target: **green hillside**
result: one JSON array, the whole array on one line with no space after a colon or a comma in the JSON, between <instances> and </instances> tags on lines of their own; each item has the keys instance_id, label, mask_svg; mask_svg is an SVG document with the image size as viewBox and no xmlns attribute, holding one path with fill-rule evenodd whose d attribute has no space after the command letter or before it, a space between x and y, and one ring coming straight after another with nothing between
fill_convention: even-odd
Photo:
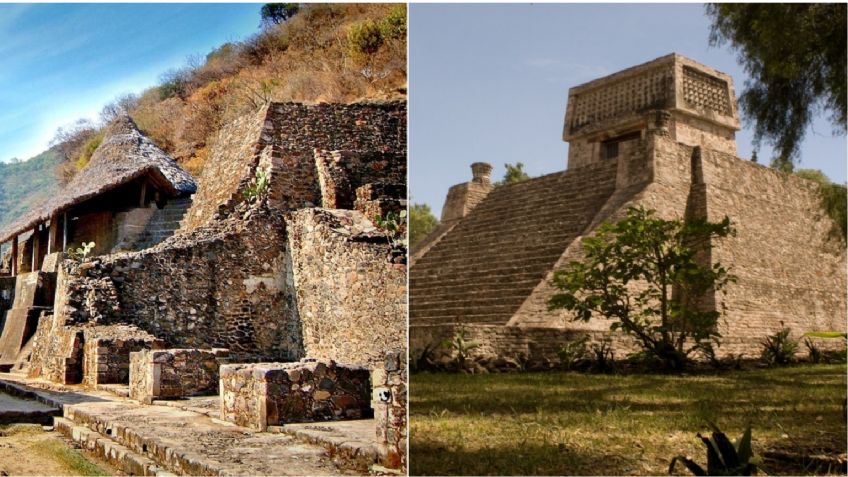
<instances>
[{"instance_id":1,"label":"green hillside","mask_svg":"<svg viewBox=\"0 0 848 477\"><path fill-rule=\"evenodd\" d=\"M57 188L57 181L54 169L61 161L60 155L52 150L48 150L26 161L11 163L0 163L0 228L19 217L39 202L43 200Z\"/></svg>"}]
</instances>

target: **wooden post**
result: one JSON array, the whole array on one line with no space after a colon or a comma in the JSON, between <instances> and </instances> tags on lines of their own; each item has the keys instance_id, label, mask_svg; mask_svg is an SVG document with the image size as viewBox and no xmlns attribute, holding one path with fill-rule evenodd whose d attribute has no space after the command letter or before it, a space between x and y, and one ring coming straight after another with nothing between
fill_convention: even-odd
<instances>
[{"instance_id":1,"label":"wooden post","mask_svg":"<svg viewBox=\"0 0 848 477\"><path fill-rule=\"evenodd\" d=\"M32 245L32 249L31 272L37 271L38 263L38 252L40 247L39 238L39 231L41 224L36 225L32 235L33 239Z\"/></svg>"},{"instance_id":2,"label":"wooden post","mask_svg":"<svg viewBox=\"0 0 848 477\"><path fill-rule=\"evenodd\" d=\"M63 254L67 252L68 230L68 216L66 211L63 215L63 233L62 250Z\"/></svg>"},{"instance_id":3,"label":"wooden post","mask_svg":"<svg viewBox=\"0 0 848 477\"><path fill-rule=\"evenodd\" d=\"M144 207L145 205L146 194L147 188L147 183L146 181L142 183L141 188L140 200L139 207Z\"/></svg>"},{"instance_id":4,"label":"wooden post","mask_svg":"<svg viewBox=\"0 0 848 477\"><path fill-rule=\"evenodd\" d=\"M11 263L11 273L13 277L18 275L18 237L19 236L15 235L12 240Z\"/></svg>"},{"instance_id":5,"label":"wooden post","mask_svg":"<svg viewBox=\"0 0 848 477\"><path fill-rule=\"evenodd\" d=\"M50 218L47 250L48 255L52 253L57 240L58 224L58 214L55 214Z\"/></svg>"}]
</instances>

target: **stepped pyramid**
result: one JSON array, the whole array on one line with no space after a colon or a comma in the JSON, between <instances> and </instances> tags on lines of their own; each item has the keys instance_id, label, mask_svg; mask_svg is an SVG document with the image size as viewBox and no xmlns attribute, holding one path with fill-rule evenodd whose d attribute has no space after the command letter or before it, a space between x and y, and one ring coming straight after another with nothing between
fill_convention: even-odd
<instances>
[{"instance_id":1,"label":"stepped pyramid","mask_svg":"<svg viewBox=\"0 0 848 477\"><path fill-rule=\"evenodd\" d=\"M712 245L710 259L732 267L739 280L723 295L710 296L708 302L725 313L719 330L725 338L719 353L759 354L759 339L787 324L798 334L812 330L845 329L845 245L828 233L833 225L821 207L819 186L736 157L735 133L740 127L731 77L674 53L570 89L563 134L569 145L567 170L518 183L494 187L490 181L491 166L481 162L472 165L473 180L453 186L448 193L439 227L412 250L410 277L410 337L412 350L434 345L460 328L481 345L475 353L546 360L554 359L563 342L580 334L612 339L625 349L627 340L609 332L609 322L601 318L575 323L566 311L549 311L546 304L555 291L550 282L554 271L581 257L581 238L592 233L603 221L621 219L629 206L645 206L665 218L704 217L715 222L728 215L737 227L737 236Z\"/></svg>"}]
</instances>

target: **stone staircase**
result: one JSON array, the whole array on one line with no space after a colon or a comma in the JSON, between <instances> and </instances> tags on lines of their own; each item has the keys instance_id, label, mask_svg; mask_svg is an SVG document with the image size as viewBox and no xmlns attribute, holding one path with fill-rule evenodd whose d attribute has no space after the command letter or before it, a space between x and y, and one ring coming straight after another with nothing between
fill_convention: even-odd
<instances>
[{"instance_id":1,"label":"stone staircase","mask_svg":"<svg viewBox=\"0 0 848 477\"><path fill-rule=\"evenodd\" d=\"M144 250L160 243L174 234L180 227L181 222L192 203L192 199L189 197L170 199L165 206L155 212L144 231L139 235L130 248L132 250Z\"/></svg>"},{"instance_id":2,"label":"stone staircase","mask_svg":"<svg viewBox=\"0 0 848 477\"><path fill-rule=\"evenodd\" d=\"M575 238L582 233L615 190L617 161L608 161L496 188L457 225L416 262L410 271L410 324L417 325L463 322L468 323L506 324Z\"/></svg>"}]
</instances>

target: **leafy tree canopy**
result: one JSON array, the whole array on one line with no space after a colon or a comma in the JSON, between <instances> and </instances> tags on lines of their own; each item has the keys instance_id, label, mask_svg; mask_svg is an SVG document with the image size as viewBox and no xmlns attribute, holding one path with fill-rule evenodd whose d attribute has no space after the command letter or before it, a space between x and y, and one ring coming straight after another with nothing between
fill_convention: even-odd
<instances>
[{"instance_id":1,"label":"leafy tree canopy","mask_svg":"<svg viewBox=\"0 0 848 477\"><path fill-rule=\"evenodd\" d=\"M298 12L300 8L298 3L267 3L261 9L261 17L264 25L268 25L272 24L277 25L283 23L292 17Z\"/></svg>"},{"instance_id":2,"label":"leafy tree canopy","mask_svg":"<svg viewBox=\"0 0 848 477\"><path fill-rule=\"evenodd\" d=\"M439 223L438 219L434 216L429 206L425 204L412 204L409 210L409 241L410 247L413 247L430 233L437 227Z\"/></svg>"},{"instance_id":3,"label":"leafy tree canopy","mask_svg":"<svg viewBox=\"0 0 848 477\"><path fill-rule=\"evenodd\" d=\"M524 165L522 162L518 162L514 165L509 163L504 164L506 171L502 180L495 183L496 186L504 185L519 182L530 179L530 177L523 169Z\"/></svg>"},{"instance_id":4,"label":"leafy tree canopy","mask_svg":"<svg viewBox=\"0 0 848 477\"><path fill-rule=\"evenodd\" d=\"M721 291L733 278L721 264L703 264L702 253L713 239L725 237L734 233L729 218L715 224L702 219L682 220L666 220L655 217L655 211L631 207L622 221L600 225L595 235L583 239L584 262L572 261L566 269L555 272L554 283L560 291L550 299L549 308L574 311L574 320L588 321L594 314L611 319L611 330L621 330L635 337L645 350L672 369L682 369L692 353L698 351L710 353L721 337L716 328L720 312L701 305L707 291Z\"/></svg>"},{"instance_id":5,"label":"leafy tree canopy","mask_svg":"<svg viewBox=\"0 0 848 477\"><path fill-rule=\"evenodd\" d=\"M829 113L835 134L846 134L846 95L848 91L848 80L846 76L846 3L818 4L763 3L759 4L717 3L706 5L706 12L713 20L710 38L710 45L719 46L729 43L731 48L738 52L738 59L750 76L739 99L744 118L755 121L754 143L757 148L764 139L775 146L777 168L783 169L797 157L799 146L814 116L821 112Z\"/></svg>"},{"instance_id":6,"label":"leafy tree canopy","mask_svg":"<svg viewBox=\"0 0 848 477\"><path fill-rule=\"evenodd\" d=\"M833 221L834 225L832 231L833 237L842 237L843 240L848 240L848 190L845 185L831 183L830 179L821 171L813 169L798 169L795 174L808 180L816 182L821 186L821 205Z\"/></svg>"}]
</instances>

